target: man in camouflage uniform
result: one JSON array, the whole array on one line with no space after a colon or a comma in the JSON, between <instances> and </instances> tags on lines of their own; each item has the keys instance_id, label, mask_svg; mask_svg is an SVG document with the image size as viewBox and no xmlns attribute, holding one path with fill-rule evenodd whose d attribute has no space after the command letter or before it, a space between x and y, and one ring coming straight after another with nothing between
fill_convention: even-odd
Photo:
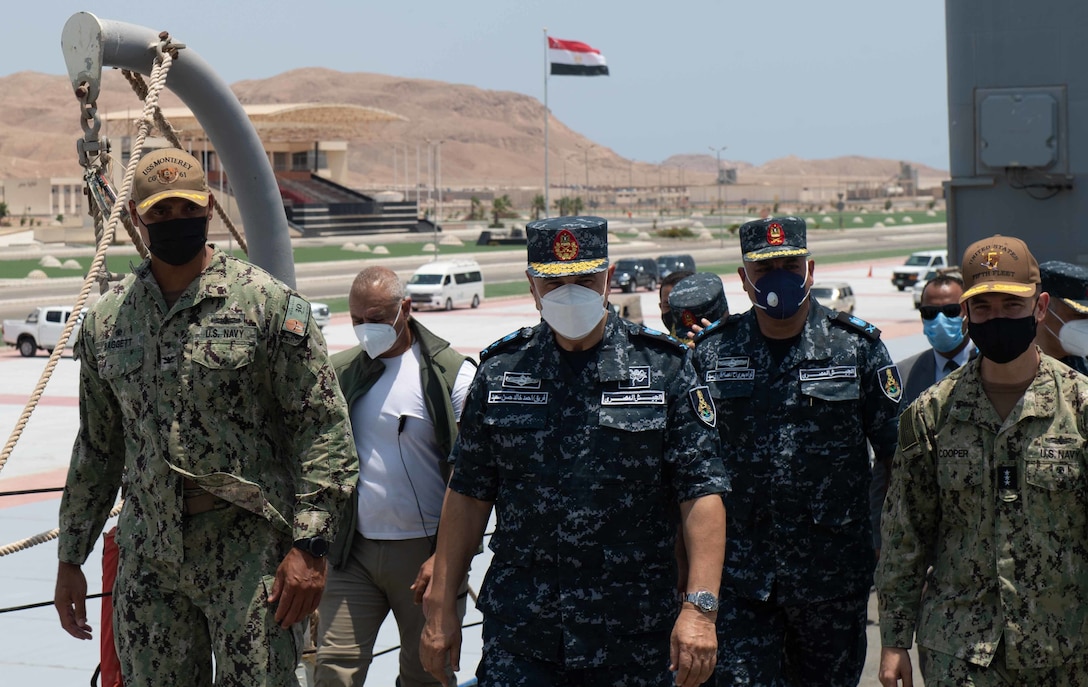
<instances>
[{"instance_id":1,"label":"man in camouflage uniform","mask_svg":"<svg viewBox=\"0 0 1088 687\"><path fill-rule=\"evenodd\" d=\"M270 275L205 243L213 202L197 159L178 149L153 151L141 161L129 209L152 256L89 310L80 334L80 424L60 511L59 564L55 601L63 628L77 638L90 639L85 608L86 582L80 567L91 551L120 487L125 495L117 536L121 559L113 597L116 640L126 686L211 685L214 654L217 685L285 685L293 682L303 620L316 608L324 586L327 540L356 479L358 465L345 405L319 332L309 321L310 304Z\"/></svg>"},{"instance_id":2,"label":"man in camouflage uniform","mask_svg":"<svg viewBox=\"0 0 1088 687\"><path fill-rule=\"evenodd\" d=\"M1040 351L1032 342L1052 300L1040 288L1039 268L1024 242L1011 237L995 236L969 245L962 261L969 334L981 355L926 391L902 414L890 488L882 518L883 551L877 573L882 643L880 682L887 687L912 684L908 652L916 626L919 651L928 655L923 677L928 685L1046 685L1055 687L1088 685L1088 473L1085 446L1088 435L1088 379ZM923 594L927 565L933 565Z\"/></svg>"},{"instance_id":3,"label":"man in camouflage uniform","mask_svg":"<svg viewBox=\"0 0 1088 687\"><path fill-rule=\"evenodd\" d=\"M499 524L489 546L495 554L477 604L485 617L483 658L477 673L481 685L660 685L672 683L693 687L711 675L715 658L714 620L724 541L724 511L720 494L728 488L718 453L714 411L705 387L698 386L687 349L672 338L627 321L605 310L612 270L607 260L607 224L596 217L565 217L530 223L527 227L529 285L545 322L513 333L484 350L461 417L461 431L452 454L454 473L445 501L432 582L423 600L427 622L420 645L424 666L448 685L458 667L461 635L455 609L457 591L494 503ZM683 602L677 597L675 543L679 523L689 562Z\"/></svg>"},{"instance_id":4,"label":"man in camouflage uniform","mask_svg":"<svg viewBox=\"0 0 1088 687\"><path fill-rule=\"evenodd\" d=\"M866 610L874 563L868 503L870 472L867 439L879 458L892 456L901 382L875 327L855 317L823 307L810 298L814 262L809 259L805 222L793 216L748 222L739 229L743 262L737 272L754 307L709 326L695 338L695 366L716 402L725 466L733 487L725 502L729 513L727 551L718 624L719 659L716 684L854 686L859 681L866 653Z\"/></svg>"}]
</instances>

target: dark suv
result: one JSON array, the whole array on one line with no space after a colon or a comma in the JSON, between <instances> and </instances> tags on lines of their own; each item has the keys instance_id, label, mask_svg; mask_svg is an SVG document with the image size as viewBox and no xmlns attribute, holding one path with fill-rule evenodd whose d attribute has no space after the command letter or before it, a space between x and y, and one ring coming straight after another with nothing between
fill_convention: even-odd
<instances>
[{"instance_id":1,"label":"dark suv","mask_svg":"<svg viewBox=\"0 0 1088 687\"><path fill-rule=\"evenodd\" d=\"M669 273L680 271L696 272L695 259L690 254L675 254L673 255L660 255L656 260L659 278L664 279Z\"/></svg>"},{"instance_id":2,"label":"dark suv","mask_svg":"<svg viewBox=\"0 0 1088 687\"><path fill-rule=\"evenodd\" d=\"M616 267L611 283L611 287L620 289L629 293L640 287L644 287L651 291L656 290L658 279L657 263L652 258L621 258L614 263Z\"/></svg>"}]
</instances>

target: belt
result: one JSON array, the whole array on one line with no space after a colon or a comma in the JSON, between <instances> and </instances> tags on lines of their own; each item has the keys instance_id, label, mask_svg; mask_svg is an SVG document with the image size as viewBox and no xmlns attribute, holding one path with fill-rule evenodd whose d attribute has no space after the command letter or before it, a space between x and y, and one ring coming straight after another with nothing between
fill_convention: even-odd
<instances>
[{"instance_id":1,"label":"belt","mask_svg":"<svg viewBox=\"0 0 1088 687\"><path fill-rule=\"evenodd\" d=\"M232 505L230 502L220 498L204 490L199 490L200 493L191 495L194 490L186 489L182 505L182 512L184 516L191 516L196 515L214 510L219 510L227 508Z\"/></svg>"}]
</instances>

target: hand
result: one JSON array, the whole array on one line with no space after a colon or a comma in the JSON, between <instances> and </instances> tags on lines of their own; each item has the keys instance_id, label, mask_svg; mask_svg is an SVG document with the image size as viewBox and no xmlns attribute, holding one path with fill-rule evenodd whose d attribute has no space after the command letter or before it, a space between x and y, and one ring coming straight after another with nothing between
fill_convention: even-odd
<instances>
[{"instance_id":1,"label":"hand","mask_svg":"<svg viewBox=\"0 0 1088 687\"><path fill-rule=\"evenodd\" d=\"M57 611L63 629L75 638L85 640L92 639L92 628L87 621L86 605L87 587L86 579L79 565L63 562L59 562L54 599L54 605Z\"/></svg>"},{"instance_id":2,"label":"hand","mask_svg":"<svg viewBox=\"0 0 1088 687\"><path fill-rule=\"evenodd\" d=\"M326 559L316 558L298 548L292 547L277 569L273 588L268 598L268 604L279 602L275 616L276 621L284 630L305 618L316 609L320 601L326 583Z\"/></svg>"},{"instance_id":3,"label":"hand","mask_svg":"<svg viewBox=\"0 0 1088 687\"><path fill-rule=\"evenodd\" d=\"M462 639L461 627L454 604L442 604L431 598L430 593L432 589L428 588L423 600L426 622L420 638L420 660L424 669L445 687L456 687L455 672L460 670L459 662Z\"/></svg>"},{"instance_id":4,"label":"hand","mask_svg":"<svg viewBox=\"0 0 1088 687\"><path fill-rule=\"evenodd\" d=\"M891 647L883 647L881 653L879 672L879 681L883 687L898 687L901 683L903 687L913 687L913 675L910 657L906 649Z\"/></svg>"},{"instance_id":5,"label":"hand","mask_svg":"<svg viewBox=\"0 0 1088 687\"><path fill-rule=\"evenodd\" d=\"M706 318L702 318L699 324L694 324L690 327L687 338L685 341L690 348L694 348L694 339L704 328L708 327L713 323Z\"/></svg>"},{"instance_id":6,"label":"hand","mask_svg":"<svg viewBox=\"0 0 1088 687\"><path fill-rule=\"evenodd\" d=\"M705 614L686 604L682 609L673 628L670 643L670 670L675 673L675 684L681 687L697 687L710 678L717 662L717 638L714 618L717 614Z\"/></svg>"},{"instance_id":7,"label":"hand","mask_svg":"<svg viewBox=\"0 0 1088 687\"><path fill-rule=\"evenodd\" d=\"M417 605L422 604L424 595L429 585L433 575L434 559L433 553L420 567L415 580L409 588L414 591L413 601Z\"/></svg>"}]
</instances>

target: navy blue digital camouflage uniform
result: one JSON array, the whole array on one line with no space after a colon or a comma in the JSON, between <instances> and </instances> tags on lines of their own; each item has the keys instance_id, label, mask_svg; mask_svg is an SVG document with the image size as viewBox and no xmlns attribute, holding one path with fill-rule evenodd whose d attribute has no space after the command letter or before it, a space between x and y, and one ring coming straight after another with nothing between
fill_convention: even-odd
<instances>
[{"instance_id":1,"label":"navy blue digital camouflage uniform","mask_svg":"<svg viewBox=\"0 0 1088 687\"><path fill-rule=\"evenodd\" d=\"M680 502L726 491L729 486L721 463L711 400L698 382L686 348L672 338L608 314L603 341L586 354L589 361L577 372L568 362L547 323L517 331L482 352L480 367L466 400L458 441L451 456L456 468L449 488L466 496L496 504L498 526L489 546L495 554L477 602L484 615L484 656L477 673L481 685L576 684L669 685L669 635L679 612L675 551Z\"/></svg>"},{"instance_id":2,"label":"navy blue digital camouflage uniform","mask_svg":"<svg viewBox=\"0 0 1088 687\"><path fill-rule=\"evenodd\" d=\"M870 471L867 439L879 456L890 456L895 450L900 379L876 328L854 317L812 303L801 335L780 363L776 362L757 324L755 308L712 324L697 337L693 363L715 401L725 466L733 487L725 502L728 514L726 560L722 581L722 605L718 615L719 662L716 671L717 685L856 685L864 663L867 595L872 581L874 555L867 499Z\"/></svg>"}]
</instances>

